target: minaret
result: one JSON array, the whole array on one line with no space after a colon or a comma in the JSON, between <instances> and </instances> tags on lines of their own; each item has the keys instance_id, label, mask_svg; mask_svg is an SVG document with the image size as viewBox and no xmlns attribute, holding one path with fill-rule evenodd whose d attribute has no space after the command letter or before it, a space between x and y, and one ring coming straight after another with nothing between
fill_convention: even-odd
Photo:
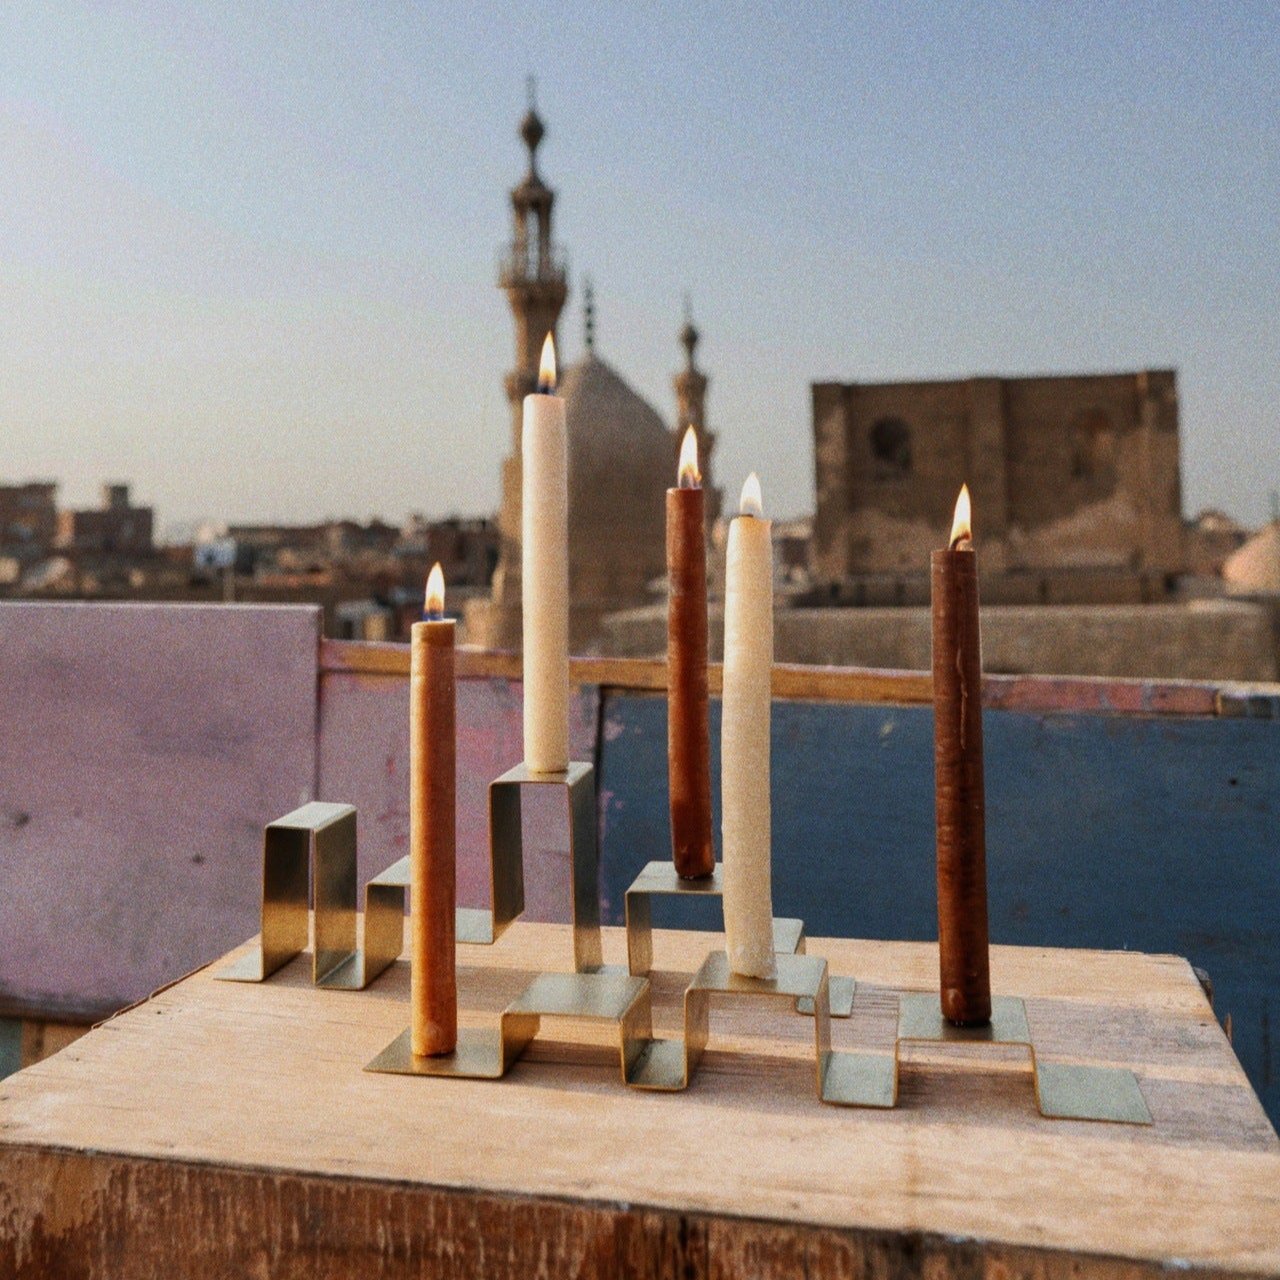
<instances>
[{"instance_id":1,"label":"minaret","mask_svg":"<svg viewBox=\"0 0 1280 1280\"><path fill-rule=\"evenodd\" d=\"M684 324L679 334L679 341L686 354L686 366L673 379L677 403L677 419L675 437L675 451L678 458L680 444L686 428L690 425L694 427L698 442L699 467L702 477L708 527L720 516L721 494L713 485L712 460L716 437L706 429L705 407L708 378L696 365L696 349L700 336L692 322L690 301L686 294Z\"/></svg>"},{"instance_id":2,"label":"minaret","mask_svg":"<svg viewBox=\"0 0 1280 1280\"><path fill-rule=\"evenodd\" d=\"M537 170L536 153L546 131L535 109L531 77L529 109L520 123L520 134L529 153L528 173L511 192L514 225L512 238L501 258L497 282L507 295L515 325L515 366L503 380L511 409L512 448L502 467L502 502L499 514L500 554L493 585L495 601L517 609L519 602L521 518L521 467L520 448L523 398L536 389L539 357L547 332L554 332L568 292L563 252L552 238L553 191L544 184Z\"/></svg>"}]
</instances>

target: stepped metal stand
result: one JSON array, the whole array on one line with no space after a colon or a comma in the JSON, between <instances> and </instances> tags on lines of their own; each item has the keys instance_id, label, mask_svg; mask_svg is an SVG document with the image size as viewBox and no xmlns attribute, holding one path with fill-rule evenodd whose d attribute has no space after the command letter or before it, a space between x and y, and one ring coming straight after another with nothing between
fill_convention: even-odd
<instances>
[{"instance_id":1,"label":"stepped metal stand","mask_svg":"<svg viewBox=\"0 0 1280 1280\"><path fill-rule=\"evenodd\" d=\"M649 973L653 964L651 899L656 896L721 899L723 892L722 866L716 863L711 876L696 880L680 879L671 861L654 861L647 864L626 891L624 899L629 972L638 975ZM804 922L797 918L778 918L773 919L774 949L780 955L806 954ZM856 984L855 979L832 975L829 979L830 1014L834 1017L846 1018L851 1016ZM813 1014L812 998L802 994L796 1001L797 1013Z\"/></svg>"},{"instance_id":2,"label":"stepped metal stand","mask_svg":"<svg viewBox=\"0 0 1280 1280\"><path fill-rule=\"evenodd\" d=\"M938 994L904 994L900 999L898 1031L893 1059L894 1095L896 1100L900 1048L904 1043L1007 1044L1026 1046L1029 1052L1038 1108L1044 1117L1149 1125L1153 1122L1134 1073L1126 1069L1095 1067L1043 1060L1037 1053L1022 998L993 997L991 1023L981 1027L956 1027L943 1017Z\"/></svg>"}]
</instances>

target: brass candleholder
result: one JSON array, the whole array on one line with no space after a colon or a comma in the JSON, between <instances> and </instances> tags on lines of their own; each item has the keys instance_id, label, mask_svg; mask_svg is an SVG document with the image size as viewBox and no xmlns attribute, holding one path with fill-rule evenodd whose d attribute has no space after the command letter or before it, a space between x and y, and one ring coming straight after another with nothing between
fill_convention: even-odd
<instances>
[{"instance_id":1,"label":"brass candleholder","mask_svg":"<svg viewBox=\"0 0 1280 1280\"><path fill-rule=\"evenodd\" d=\"M1028 1048L1039 1112L1046 1117L1148 1125L1153 1121L1134 1074L1127 1069L1094 1067L1049 1061L1038 1055L1028 1022L1023 999L1009 997L993 997L991 1022L985 1026L957 1027L944 1019L938 994L906 994L900 998L898 1030L892 1062L893 1096L896 1103L900 1045L913 1042L960 1044L1019 1044Z\"/></svg>"},{"instance_id":2,"label":"brass candleholder","mask_svg":"<svg viewBox=\"0 0 1280 1280\"><path fill-rule=\"evenodd\" d=\"M308 946L308 898L313 896L315 938L312 968L314 984L329 989L362 990L396 960L403 950L404 914L410 879L407 855L365 884L364 947L357 946L357 818L353 805L312 801L270 823L264 830L260 944L213 976L223 981L263 982ZM556 785L566 789L573 884L572 891L575 967L588 972L602 968L599 904L599 862L592 765L574 762L561 774L536 774L519 765L492 782L488 794L491 907L456 909L456 939L463 944L491 945L524 910L524 892L520 791L525 785Z\"/></svg>"},{"instance_id":3,"label":"brass candleholder","mask_svg":"<svg viewBox=\"0 0 1280 1280\"><path fill-rule=\"evenodd\" d=\"M214 975L220 980L262 982L308 947L308 894L313 892L315 929L311 976L315 985L331 989L361 990L393 963L403 948L404 896L408 878L408 858L402 859L365 885L364 948L357 947L357 843L356 810L349 804L310 802L272 822L264 830L260 945Z\"/></svg>"},{"instance_id":4,"label":"brass candleholder","mask_svg":"<svg viewBox=\"0 0 1280 1280\"><path fill-rule=\"evenodd\" d=\"M694 880L679 878L671 861L654 861L647 864L626 891L624 898L629 972L639 975L649 973L653 964L652 939L652 898L664 896L720 899L723 895L722 867L717 862L710 876ZM773 922L774 950L780 955L806 954L805 923L798 918L775 918ZM856 982L851 978L832 975L829 979L830 1014L834 1017L846 1018L851 1016ZM797 996L796 1011L810 1016L814 1010L811 996L805 994Z\"/></svg>"},{"instance_id":5,"label":"brass candleholder","mask_svg":"<svg viewBox=\"0 0 1280 1280\"><path fill-rule=\"evenodd\" d=\"M501 1078L536 1035L543 1016L612 1021L619 1025L623 1074L651 1035L650 994L647 980L604 970L599 904L599 858L593 766L573 761L563 773L535 773L522 764L510 769L489 785L489 830L493 910L469 915L470 941L492 942L522 913L524 904L521 791L531 784L564 788L570 849L574 974L540 974L501 1015L497 1028L460 1028L454 1053L420 1058L412 1053L409 1029L401 1034L364 1068L369 1071L416 1075Z\"/></svg>"}]
</instances>

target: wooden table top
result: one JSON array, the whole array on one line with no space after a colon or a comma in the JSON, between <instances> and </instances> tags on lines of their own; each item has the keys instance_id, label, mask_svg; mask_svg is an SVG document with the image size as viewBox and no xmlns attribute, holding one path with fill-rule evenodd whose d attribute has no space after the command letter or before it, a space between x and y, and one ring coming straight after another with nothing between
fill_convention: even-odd
<instances>
[{"instance_id":1,"label":"wooden table top","mask_svg":"<svg viewBox=\"0 0 1280 1280\"><path fill-rule=\"evenodd\" d=\"M260 986L214 981L219 961L111 1020L48 1060L0 1083L0 1276L295 1276L506 1275L857 1276L894 1272L948 1276L994 1267L1040 1274L1152 1275L1169 1267L1280 1275L1280 1146L1188 964L1171 956L994 947L993 990L1023 997L1039 1051L1064 1060L1133 1068L1154 1120L1150 1128L1044 1119L1037 1112L1024 1048L916 1045L905 1050L898 1108L888 1112L825 1107L814 1094L811 1021L760 1002L716 1003L709 1051L687 1093L654 1095L624 1087L610 1028L553 1022L502 1082L390 1077L361 1070L408 1022L408 968L402 959L363 994L313 989L306 955ZM898 991L929 991L937 981L934 945L811 939L808 950L860 981L852 1019L832 1022L834 1046L892 1053ZM518 923L492 948L463 948L459 973L463 1025L490 1022L537 971L571 968L568 928ZM657 1030L678 1030L681 991L718 935L657 932L654 1011ZM625 962L623 932L605 930L606 961Z\"/></svg>"}]
</instances>

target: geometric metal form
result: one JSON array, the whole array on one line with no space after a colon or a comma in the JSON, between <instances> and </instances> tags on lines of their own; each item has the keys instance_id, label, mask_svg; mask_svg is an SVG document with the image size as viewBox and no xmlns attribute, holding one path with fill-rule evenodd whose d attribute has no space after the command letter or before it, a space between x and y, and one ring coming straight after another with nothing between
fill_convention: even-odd
<instances>
[{"instance_id":1,"label":"geometric metal form","mask_svg":"<svg viewBox=\"0 0 1280 1280\"><path fill-rule=\"evenodd\" d=\"M307 948L309 882L314 911L313 983L329 989L362 990L394 962L403 949L404 912L410 877L408 856L399 860L365 885L364 948L357 947L356 810L349 804L310 802L269 824L264 831L260 946L214 975L223 980L261 982ZM526 785L555 785L565 788L568 806L575 968L594 973L603 967L599 904L599 862L593 770L590 764L573 761L564 773L534 774L521 764L489 785L490 909L455 908L456 942L466 944L491 945L524 910L524 899L520 789Z\"/></svg>"},{"instance_id":2,"label":"geometric metal form","mask_svg":"<svg viewBox=\"0 0 1280 1280\"><path fill-rule=\"evenodd\" d=\"M460 910L458 917L458 942L491 943L524 911L524 899L521 788L534 785L562 787L566 794L571 873L574 962L577 972L598 972L603 966L599 900L599 859L594 771L589 763L571 762L565 772L535 773L522 764L512 768L491 783L488 794L492 911Z\"/></svg>"},{"instance_id":3,"label":"geometric metal form","mask_svg":"<svg viewBox=\"0 0 1280 1280\"><path fill-rule=\"evenodd\" d=\"M721 864L716 863L710 876L697 879L681 879L670 860L647 863L624 894L626 933L629 971L634 975L649 974L653 964L651 899L656 896L718 898L723 897L723 874ZM798 918L775 918L773 922L774 948L779 955L804 954L806 950L804 923ZM852 978L833 976L829 978L830 1016L845 1018L851 1016L855 983ZM812 1014L813 1006L809 997L801 997L795 1002L798 1013Z\"/></svg>"},{"instance_id":4,"label":"geometric metal form","mask_svg":"<svg viewBox=\"0 0 1280 1280\"><path fill-rule=\"evenodd\" d=\"M453 1053L435 1056L413 1056L408 1028L363 1068L367 1071L393 1074L501 1079L538 1034L543 1017L609 1022L617 1025L620 1066L624 1081L652 1037L649 981L618 972L599 973L545 973L537 976L517 999L502 1012L497 1028L459 1028L457 1048Z\"/></svg>"},{"instance_id":5,"label":"geometric metal form","mask_svg":"<svg viewBox=\"0 0 1280 1280\"><path fill-rule=\"evenodd\" d=\"M616 1024L620 1066L624 1083L645 1090L678 1091L687 1087L707 1046L710 1000L716 994L763 997L793 1006L798 998L807 997L814 1006L815 1080L819 1098L835 1105L892 1106L893 1063L885 1056L831 1052L827 962L819 957L778 956L778 976L765 981L730 974L724 951L710 953L684 995L684 1037L658 1040L652 1033L651 988L647 978L617 972L540 974L500 1016L497 1028L460 1028L457 1049L449 1055L413 1056L408 1029L399 1035L364 1068L369 1072L440 1077L501 1079L534 1039L545 1016Z\"/></svg>"},{"instance_id":6,"label":"geometric metal form","mask_svg":"<svg viewBox=\"0 0 1280 1280\"><path fill-rule=\"evenodd\" d=\"M261 982L307 948L309 891L314 900L313 983L324 988L361 990L396 959L403 946L404 876L399 863L371 881L366 889L365 948L357 948L356 811L352 805L311 801L265 827L263 849L261 933L259 946L214 976L223 980Z\"/></svg>"},{"instance_id":7,"label":"geometric metal form","mask_svg":"<svg viewBox=\"0 0 1280 1280\"><path fill-rule=\"evenodd\" d=\"M776 977L769 979L748 978L731 973L725 951L710 952L684 994L684 1035L676 1039L651 1039L633 1065L626 1082L636 1088L661 1091L678 1091L687 1088L705 1051L708 1037L709 1013L712 997L724 995L781 1001L793 1008L800 997L810 1002L814 1014L815 1087L821 1101L836 1105L893 1106L893 1062L886 1056L831 1051L829 981L825 958L802 955L778 955Z\"/></svg>"},{"instance_id":8,"label":"geometric metal form","mask_svg":"<svg viewBox=\"0 0 1280 1280\"><path fill-rule=\"evenodd\" d=\"M905 1042L1017 1044L1029 1050L1038 1108L1043 1116L1147 1125L1153 1122L1134 1073L1126 1069L1096 1067L1043 1060L1037 1055L1022 1000L1011 997L993 997L991 1022L985 1026L957 1027L942 1016L939 995L933 994L906 994L900 997L898 1034L894 1052L895 1096L899 1046Z\"/></svg>"}]
</instances>

